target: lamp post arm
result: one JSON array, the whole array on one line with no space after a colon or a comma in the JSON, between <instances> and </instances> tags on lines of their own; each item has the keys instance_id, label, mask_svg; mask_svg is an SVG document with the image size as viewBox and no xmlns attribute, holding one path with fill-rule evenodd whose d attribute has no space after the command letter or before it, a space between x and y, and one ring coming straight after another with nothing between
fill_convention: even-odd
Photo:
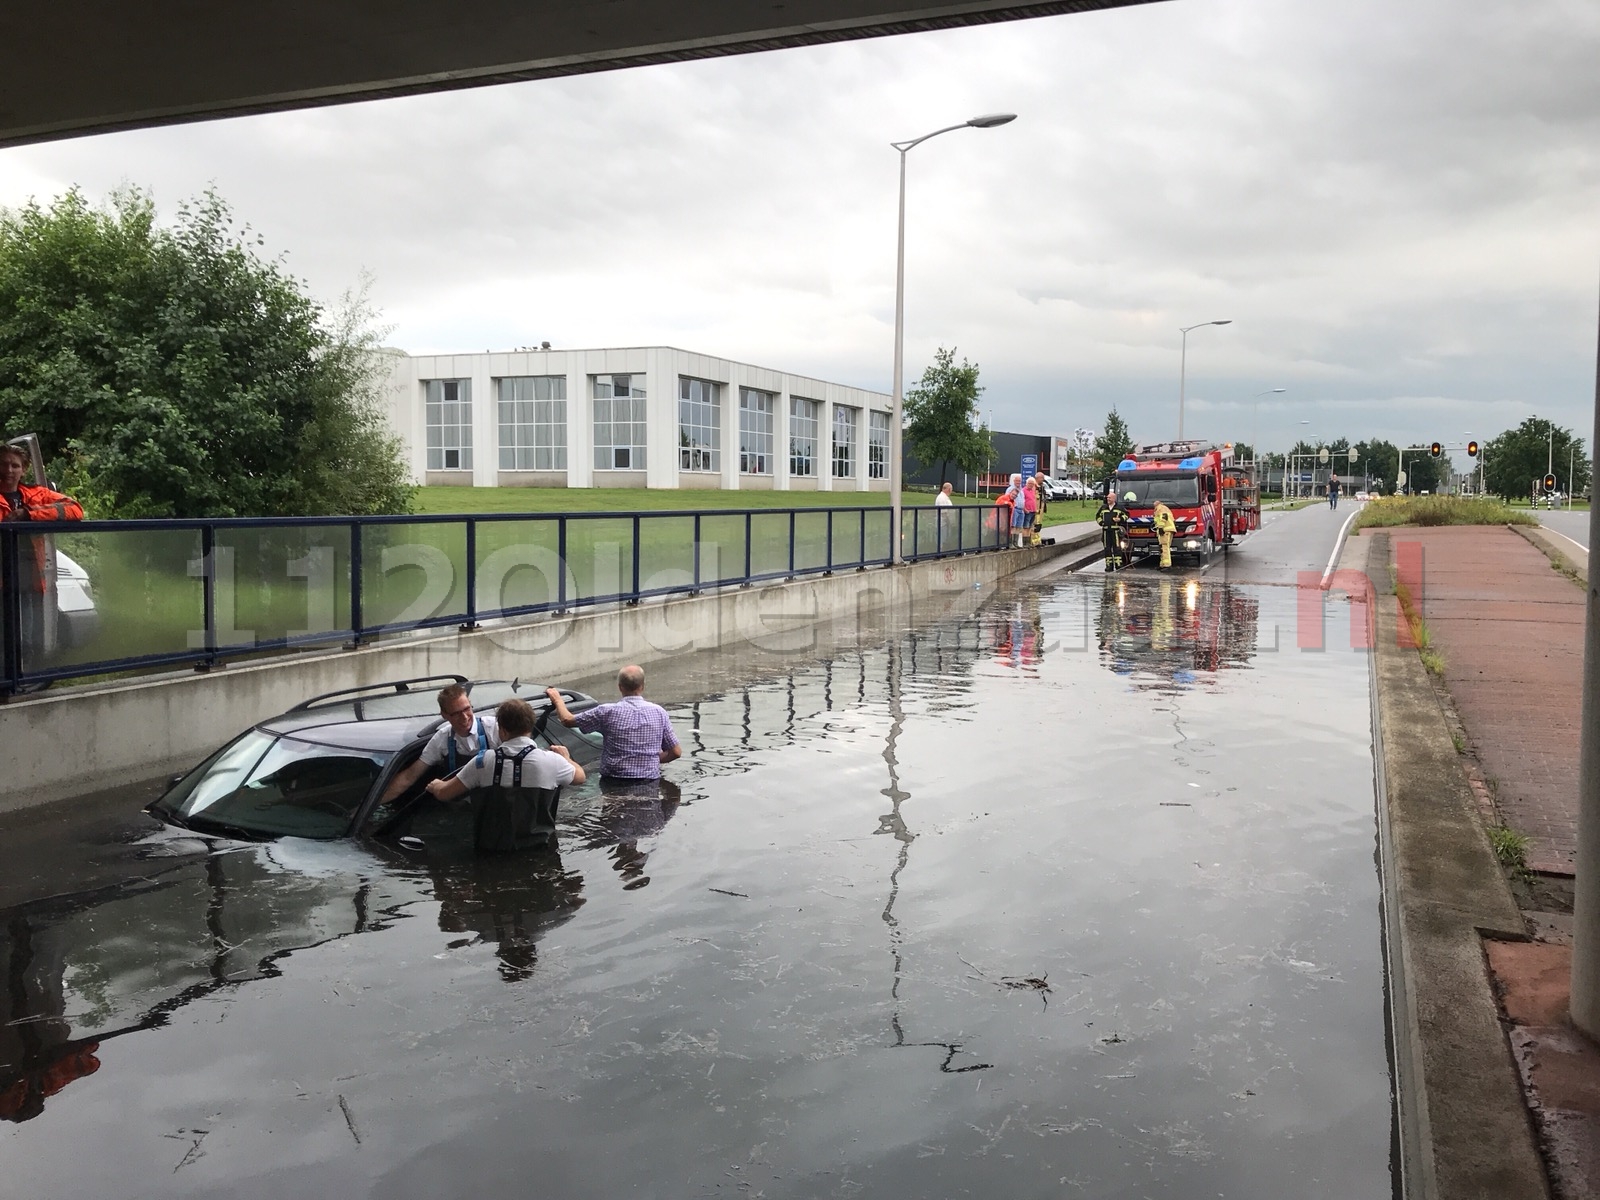
<instances>
[{"instance_id":1,"label":"lamp post arm","mask_svg":"<svg viewBox=\"0 0 1600 1200\"><path fill-rule=\"evenodd\" d=\"M969 122L962 123L942 128L916 138L899 142L892 142L889 144L903 155L912 148L936 136L959 129L968 127Z\"/></svg>"}]
</instances>

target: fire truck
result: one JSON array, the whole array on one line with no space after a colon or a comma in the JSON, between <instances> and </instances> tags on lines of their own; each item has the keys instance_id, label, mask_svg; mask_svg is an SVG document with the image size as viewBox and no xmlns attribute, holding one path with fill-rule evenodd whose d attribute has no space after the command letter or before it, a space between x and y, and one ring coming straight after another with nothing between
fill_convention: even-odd
<instances>
[{"instance_id":1,"label":"fire truck","mask_svg":"<svg viewBox=\"0 0 1600 1200\"><path fill-rule=\"evenodd\" d=\"M1234 462L1231 444L1221 445L1194 440L1138 444L1118 466L1115 481L1120 503L1128 515L1128 539L1132 560L1160 553L1154 527L1154 505L1163 501L1173 514L1176 529L1171 549L1200 563L1208 562L1217 547L1230 547L1261 524L1259 489L1251 466Z\"/></svg>"}]
</instances>

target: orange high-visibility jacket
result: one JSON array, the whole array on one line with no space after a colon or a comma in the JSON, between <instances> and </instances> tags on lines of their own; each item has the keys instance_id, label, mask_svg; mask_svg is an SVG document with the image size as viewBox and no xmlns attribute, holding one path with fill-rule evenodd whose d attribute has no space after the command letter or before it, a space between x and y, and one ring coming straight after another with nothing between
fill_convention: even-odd
<instances>
[{"instance_id":1,"label":"orange high-visibility jacket","mask_svg":"<svg viewBox=\"0 0 1600 1200\"><path fill-rule=\"evenodd\" d=\"M83 509L74 499L45 487L23 484L18 489L23 505L20 519L15 516L12 507L4 497L0 494L0 522L18 519L36 521L74 521L83 519ZM30 565L27 555L23 554L21 588L42 593L46 590L46 544L43 538L35 537L25 540L31 543L32 561Z\"/></svg>"}]
</instances>

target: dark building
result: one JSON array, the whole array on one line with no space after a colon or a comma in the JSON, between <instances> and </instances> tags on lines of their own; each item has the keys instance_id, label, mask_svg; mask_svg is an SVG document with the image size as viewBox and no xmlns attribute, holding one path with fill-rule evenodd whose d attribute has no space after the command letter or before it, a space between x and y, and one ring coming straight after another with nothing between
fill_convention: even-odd
<instances>
[{"instance_id":1,"label":"dark building","mask_svg":"<svg viewBox=\"0 0 1600 1200\"><path fill-rule=\"evenodd\" d=\"M1011 474L1021 472L1023 456L1034 455L1037 464L1036 469L1048 475L1053 473L1052 455L1056 439L1048 435L1031 435L996 431L990 435L994 451L989 470L977 476L962 472L951 463L946 479L959 491L1003 487ZM903 466L905 486L935 489L940 485L940 463L925 467L906 445Z\"/></svg>"}]
</instances>

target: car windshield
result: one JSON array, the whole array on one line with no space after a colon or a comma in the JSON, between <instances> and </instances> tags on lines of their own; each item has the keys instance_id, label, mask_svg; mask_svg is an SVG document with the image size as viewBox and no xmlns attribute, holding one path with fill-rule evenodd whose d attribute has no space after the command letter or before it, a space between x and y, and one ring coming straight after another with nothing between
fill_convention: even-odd
<instances>
[{"instance_id":1,"label":"car windshield","mask_svg":"<svg viewBox=\"0 0 1600 1200\"><path fill-rule=\"evenodd\" d=\"M327 839L345 835L353 816L393 754L388 751L329 746L252 729L186 777L151 807L154 812L193 827L265 837L288 836Z\"/></svg>"},{"instance_id":2,"label":"car windshield","mask_svg":"<svg viewBox=\"0 0 1600 1200\"><path fill-rule=\"evenodd\" d=\"M1200 502L1197 476L1120 475L1117 480L1118 493L1124 506L1149 507L1158 502L1191 506Z\"/></svg>"}]
</instances>

